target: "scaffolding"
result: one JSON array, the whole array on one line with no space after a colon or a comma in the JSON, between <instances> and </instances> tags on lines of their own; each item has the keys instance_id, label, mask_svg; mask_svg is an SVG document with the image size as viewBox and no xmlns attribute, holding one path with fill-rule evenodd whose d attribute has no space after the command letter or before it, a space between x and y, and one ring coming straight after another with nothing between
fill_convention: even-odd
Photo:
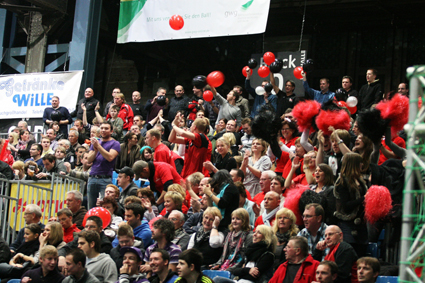
<instances>
[{"instance_id":1,"label":"scaffolding","mask_svg":"<svg viewBox=\"0 0 425 283\"><path fill-rule=\"evenodd\" d=\"M407 157L406 164L405 185L403 195L403 209L400 260L400 271L399 282L416 282L421 283L425 282L425 209L425 188L424 184L425 178L425 111L424 103L425 77L425 66L415 66L407 69L407 77L410 81L409 123L404 126L408 136L407 143Z\"/></svg>"}]
</instances>

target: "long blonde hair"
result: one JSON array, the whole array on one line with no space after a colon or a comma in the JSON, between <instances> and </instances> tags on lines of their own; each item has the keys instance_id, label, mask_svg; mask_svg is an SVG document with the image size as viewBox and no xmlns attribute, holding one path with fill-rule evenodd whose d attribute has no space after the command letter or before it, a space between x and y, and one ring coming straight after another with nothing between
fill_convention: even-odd
<instances>
[{"instance_id":1,"label":"long blonde hair","mask_svg":"<svg viewBox=\"0 0 425 283\"><path fill-rule=\"evenodd\" d=\"M270 250L274 252L277 245L277 238L273 230L272 231L272 227L265 225L258 225L255 230L258 230L264 237L264 241L270 249Z\"/></svg>"},{"instance_id":2,"label":"long blonde hair","mask_svg":"<svg viewBox=\"0 0 425 283\"><path fill-rule=\"evenodd\" d=\"M286 208L282 208L276 213L275 220L273 226L273 230L275 233L279 231L278 224L278 218L283 215L287 217L291 220L292 223L290 229L289 227L290 236L296 236L299 230L296 224L296 216L290 209Z\"/></svg>"}]
</instances>

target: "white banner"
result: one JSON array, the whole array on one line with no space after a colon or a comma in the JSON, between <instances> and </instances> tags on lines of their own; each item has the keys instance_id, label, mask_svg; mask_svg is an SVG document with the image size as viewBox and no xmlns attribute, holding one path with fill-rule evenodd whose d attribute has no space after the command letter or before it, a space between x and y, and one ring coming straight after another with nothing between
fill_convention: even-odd
<instances>
[{"instance_id":1,"label":"white banner","mask_svg":"<svg viewBox=\"0 0 425 283\"><path fill-rule=\"evenodd\" d=\"M45 107L51 107L51 100L54 95L60 97L60 106L68 108L69 112L74 111L77 102L83 71L73 71L70 72L34 73L18 74L14 75L0 76L0 95L1 99L0 108L0 119L27 118L42 118Z\"/></svg>"},{"instance_id":2,"label":"white banner","mask_svg":"<svg viewBox=\"0 0 425 283\"><path fill-rule=\"evenodd\" d=\"M252 34L256 34L265 32L268 16L270 4L270 0L181 0L177 1L163 0L121 0L119 26L117 43L136 42L144 42L179 39L226 36ZM178 15L183 19L184 23L183 27L178 30L174 30L170 25L169 19L174 15Z\"/></svg>"}]
</instances>

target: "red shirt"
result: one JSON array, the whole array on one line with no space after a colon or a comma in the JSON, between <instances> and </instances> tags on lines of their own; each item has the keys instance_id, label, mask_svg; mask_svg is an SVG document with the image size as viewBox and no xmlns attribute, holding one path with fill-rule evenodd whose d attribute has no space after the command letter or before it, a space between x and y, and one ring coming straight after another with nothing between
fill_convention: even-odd
<instances>
[{"instance_id":1,"label":"red shirt","mask_svg":"<svg viewBox=\"0 0 425 283\"><path fill-rule=\"evenodd\" d=\"M164 162L169 164L176 168L175 165L173 155L171 151L165 144L161 143L155 148L154 153L154 162Z\"/></svg>"},{"instance_id":2,"label":"red shirt","mask_svg":"<svg viewBox=\"0 0 425 283\"><path fill-rule=\"evenodd\" d=\"M254 202L259 205L261 205L261 203L264 199L265 195L266 194L262 191L256 195L252 200Z\"/></svg>"},{"instance_id":3,"label":"red shirt","mask_svg":"<svg viewBox=\"0 0 425 283\"><path fill-rule=\"evenodd\" d=\"M198 172L203 172L203 162L207 160L208 150L211 143L207 137L203 134L194 133L196 139L192 140L185 137L186 148L185 155L185 160L182 172L181 174L184 179L193 173Z\"/></svg>"},{"instance_id":4,"label":"red shirt","mask_svg":"<svg viewBox=\"0 0 425 283\"><path fill-rule=\"evenodd\" d=\"M303 173L292 179L292 180L295 184L295 185L299 184L304 185L309 185L306 178L305 173Z\"/></svg>"},{"instance_id":5,"label":"red shirt","mask_svg":"<svg viewBox=\"0 0 425 283\"><path fill-rule=\"evenodd\" d=\"M132 109L129 105L123 103L118 114L118 118L119 116L123 121L123 129L127 130L131 130L130 129L133 124L133 120L134 116ZM110 117L111 118L110 114L108 113L106 117L107 121Z\"/></svg>"},{"instance_id":6,"label":"red shirt","mask_svg":"<svg viewBox=\"0 0 425 283\"><path fill-rule=\"evenodd\" d=\"M208 139L208 143L209 142L207 151L204 162L209 161L211 161L212 153L212 144ZM203 170L202 172L205 177L209 177L210 175L209 171L204 167L203 166Z\"/></svg>"},{"instance_id":7,"label":"red shirt","mask_svg":"<svg viewBox=\"0 0 425 283\"><path fill-rule=\"evenodd\" d=\"M155 169L154 180L155 185L155 189L161 194L164 189L164 184L169 181L171 181L176 184L180 184L183 179L181 177L177 172L175 168L173 168L170 164L162 162L154 162Z\"/></svg>"},{"instance_id":8,"label":"red shirt","mask_svg":"<svg viewBox=\"0 0 425 283\"><path fill-rule=\"evenodd\" d=\"M76 227L76 223L73 224L73 225L66 229L63 228L64 236L63 238L64 242L68 243L74 240L74 234L72 233L76 232L77 233L81 231L81 230Z\"/></svg>"},{"instance_id":9,"label":"red shirt","mask_svg":"<svg viewBox=\"0 0 425 283\"><path fill-rule=\"evenodd\" d=\"M291 170L292 166L292 161L290 160L289 159L282 173L282 177L286 179L288 175ZM300 158L300 164L301 162L300 168L302 173L304 173L303 168L303 158ZM295 173L293 175L293 179L297 176L299 175Z\"/></svg>"},{"instance_id":10,"label":"red shirt","mask_svg":"<svg viewBox=\"0 0 425 283\"><path fill-rule=\"evenodd\" d=\"M289 153L282 151L282 153L280 157L277 157L276 166L275 172L283 172L284 168L287 163L289 159ZM284 139L281 138L281 141L289 148L295 145L295 142L298 137L295 137L289 141L287 144Z\"/></svg>"},{"instance_id":11,"label":"red shirt","mask_svg":"<svg viewBox=\"0 0 425 283\"><path fill-rule=\"evenodd\" d=\"M185 204L182 204L182 213L186 215L189 209ZM162 216L165 216L167 212L165 208L161 211L160 215Z\"/></svg>"},{"instance_id":12,"label":"red shirt","mask_svg":"<svg viewBox=\"0 0 425 283\"><path fill-rule=\"evenodd\" d=\"M397 136L393 138L392 137L392 142L400 147L405 148L406 148L406 144L404 140L401 137ZM380 165L385 162L388 158L385 157L381 150L380 151L380 155L378 163L378 165ZM381 142L384 147L388 150L392 152L392 150L385 144L385 140L382 140Z\"/></svg>"},{"instance_id":13,"label":"red shirt","mask_svg":"<svg viewBox=\"0 0 425 283\"><path fill-rule=\"evenodd\" d=\"M259 216L256 220L254 225L255 229L258 225L262 225L266 223L263 222L262 216ZM270 222L270 226L273 227L275 220L275 216L268 222Z\"/></svg>"}]
</instances>

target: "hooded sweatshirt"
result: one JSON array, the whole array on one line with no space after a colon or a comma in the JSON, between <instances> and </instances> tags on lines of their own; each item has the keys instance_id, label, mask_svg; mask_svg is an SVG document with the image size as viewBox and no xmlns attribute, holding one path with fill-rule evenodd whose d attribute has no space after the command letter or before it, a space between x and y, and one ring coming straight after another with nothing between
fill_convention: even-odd
<instances>
[{"instance_id":1,"label":"hooded sweatshirt","mask_svg":"<svg viewBox=\"0 0 425 283\"><path fill-rule=\"evenodd\" d=\"M86 263L86 268L88 272L98 278L100 282L104 282L111 283L115 282L118 278L118 274L115 263L108 254L103 253L98 256L94 258L90 259L87 258Z\"/></svg>"}]
</instances>

